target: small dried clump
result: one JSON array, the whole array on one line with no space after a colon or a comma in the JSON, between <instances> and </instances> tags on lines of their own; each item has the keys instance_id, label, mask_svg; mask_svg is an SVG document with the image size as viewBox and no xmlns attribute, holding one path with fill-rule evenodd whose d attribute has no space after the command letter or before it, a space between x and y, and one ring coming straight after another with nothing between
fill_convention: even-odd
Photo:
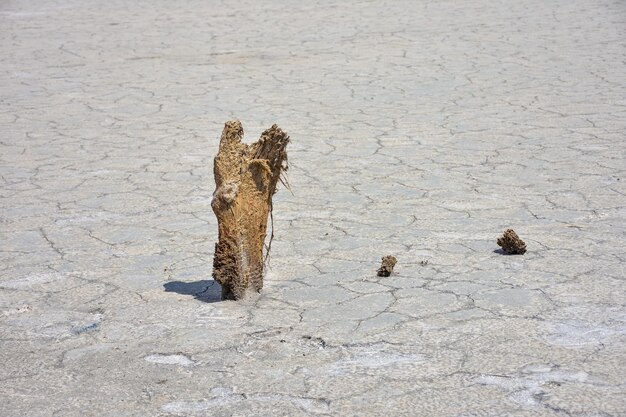
<instances>
[{"instance_id":1,"label":"small dried clump","mask_svg":"<svg viewBox=\"0 0 626 417\"><path fill-rule=\"evenodd\" d=\"M497 243L502 249L506 254L524 254L526 251L526 245L524 241L519 238L519 237L513 229L508 229L504 231L503 236L498 239Z\"/></svg>"},{"instance_id":2,"label":"small dried clump","mask_svg":"<svg viewBox=\"0 0 626 417\"><path fill-rule=\"evenodd\" d=\"M377 275L381 277L389 277L393 271L393 269L397 262L397 259L393 256L389 255L382 258L382 262L381 266L378 270Z\"/></svg>"}]
</instances>

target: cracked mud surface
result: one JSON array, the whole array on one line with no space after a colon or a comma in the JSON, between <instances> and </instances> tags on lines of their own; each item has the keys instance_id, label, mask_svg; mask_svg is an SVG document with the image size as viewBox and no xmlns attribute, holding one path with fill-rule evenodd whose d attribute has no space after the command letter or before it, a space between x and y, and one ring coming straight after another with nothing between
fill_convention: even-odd
<instances>
[{"instance_id":1,"label":"cracked mud surface","mask_svg":"<svg viewBox=\"0 0 626 417\"><path fill-rule=\"evenodd\" d=\"M250 415L625 416L626 309L624 304L626 73L626 8L622 1L488 1L306 2L191 2L176 5L166 2L23 1L0 4L2 51L0 58L0 385L0 416L246 416ZM247 303L219 302L219 288L210 277L217 228L210 204L213 190L212 161L224 120L240 118L253 138L274 122L291 133L289 191L274 196L275 240L262 296ZM495 238L507 227L517 229L532 250L523 256L507 257L496 254ZM372 276L382 252L397 255L403 267L387 279Z\"/></svg>"}]
</instances>

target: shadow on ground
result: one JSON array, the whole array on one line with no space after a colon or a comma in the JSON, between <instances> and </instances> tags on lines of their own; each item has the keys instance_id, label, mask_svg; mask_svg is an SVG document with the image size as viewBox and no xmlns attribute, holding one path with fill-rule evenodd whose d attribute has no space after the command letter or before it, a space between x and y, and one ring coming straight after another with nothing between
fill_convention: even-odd
<instances>
[{"instance_id":1,"label":"shadow on ground","mask_svg":"<svg viewBox=\"0 0 626 417\"><path fill-rule=\"evenodd\" d=\"M502 249L495 249L497 250L493 250L493 254L494 253L507 256L516 256L520 255L521 257L521 254L513 254L506 252Z\"/></svg>"},{"instance_id":2,"label":"shadow on ground","mask_svg":"<svg viewBox=\"0 0 626 417\"><path fill-rule=\"evenodd\" d=\"M196 299L204 302L211 303L221 301L221 287L215 280L201 280L199 281L190 282L174 281L168 282L163 285L166 292L174 292L183 295L191 295Z\"/></svg>"}]
</instances>

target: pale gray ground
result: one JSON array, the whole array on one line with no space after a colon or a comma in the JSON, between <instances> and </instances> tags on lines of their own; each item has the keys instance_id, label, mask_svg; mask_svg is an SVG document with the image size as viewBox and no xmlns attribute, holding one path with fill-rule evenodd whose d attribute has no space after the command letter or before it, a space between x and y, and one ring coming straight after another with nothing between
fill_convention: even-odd
<instances>
[{"instance_id":1,"label":"pale gray ground","mask_svg":"<svg viewBox=\"0 0 626 417\"><path fill-rule=\"evenodd\" d=\"M626 416L626 359L625 256L626 4L621 1L546 0L376 1L104 2L106 1L5 1L0 4L0 225L0 416L246 416L251 415ZM217 302L218 287L210 279L217 226L209 204L213 190L212 161L224 121L240 117L251 141L274 122L290 133L291 194L282 188L275 198L276 235L266 287L259 299L247 303ZM496 239L506 227L513 227L529 246L525 257L496 254ZM376 278L381 255L397 255L396 276Z\"/></svg>"}]
</instances>

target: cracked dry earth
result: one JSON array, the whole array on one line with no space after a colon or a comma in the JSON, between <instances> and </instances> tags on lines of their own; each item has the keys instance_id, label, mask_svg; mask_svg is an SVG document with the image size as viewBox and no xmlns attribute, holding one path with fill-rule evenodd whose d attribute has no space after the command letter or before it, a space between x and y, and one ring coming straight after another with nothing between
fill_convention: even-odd
<instances>
[{"instance_id":1,"label":"cracked dry earth","mask_svg":"<svg viewBox=\"0 0 626 417\"><path fill-rule=\"evenodd\" d=\"M626 6L622 1L547 0L373 1L109 2L24 0L0 4L0 225L0 416L286 416L347 415L486 416L626 416L626 319L624 275L625 252ZM210 276L217 229L210 205L213 190L212 161L225 120L241 118L249 142L275 122L291 135L289 178L294 195L282 189L274 198L276 237L263 293L251 302L219 302L219 289ZM514 228L529 247L524 257L499 254L496 240L506 228ZM375 276L382 255L398 257L395 274L385 279Z\"/></svg>"}]
</instances>

